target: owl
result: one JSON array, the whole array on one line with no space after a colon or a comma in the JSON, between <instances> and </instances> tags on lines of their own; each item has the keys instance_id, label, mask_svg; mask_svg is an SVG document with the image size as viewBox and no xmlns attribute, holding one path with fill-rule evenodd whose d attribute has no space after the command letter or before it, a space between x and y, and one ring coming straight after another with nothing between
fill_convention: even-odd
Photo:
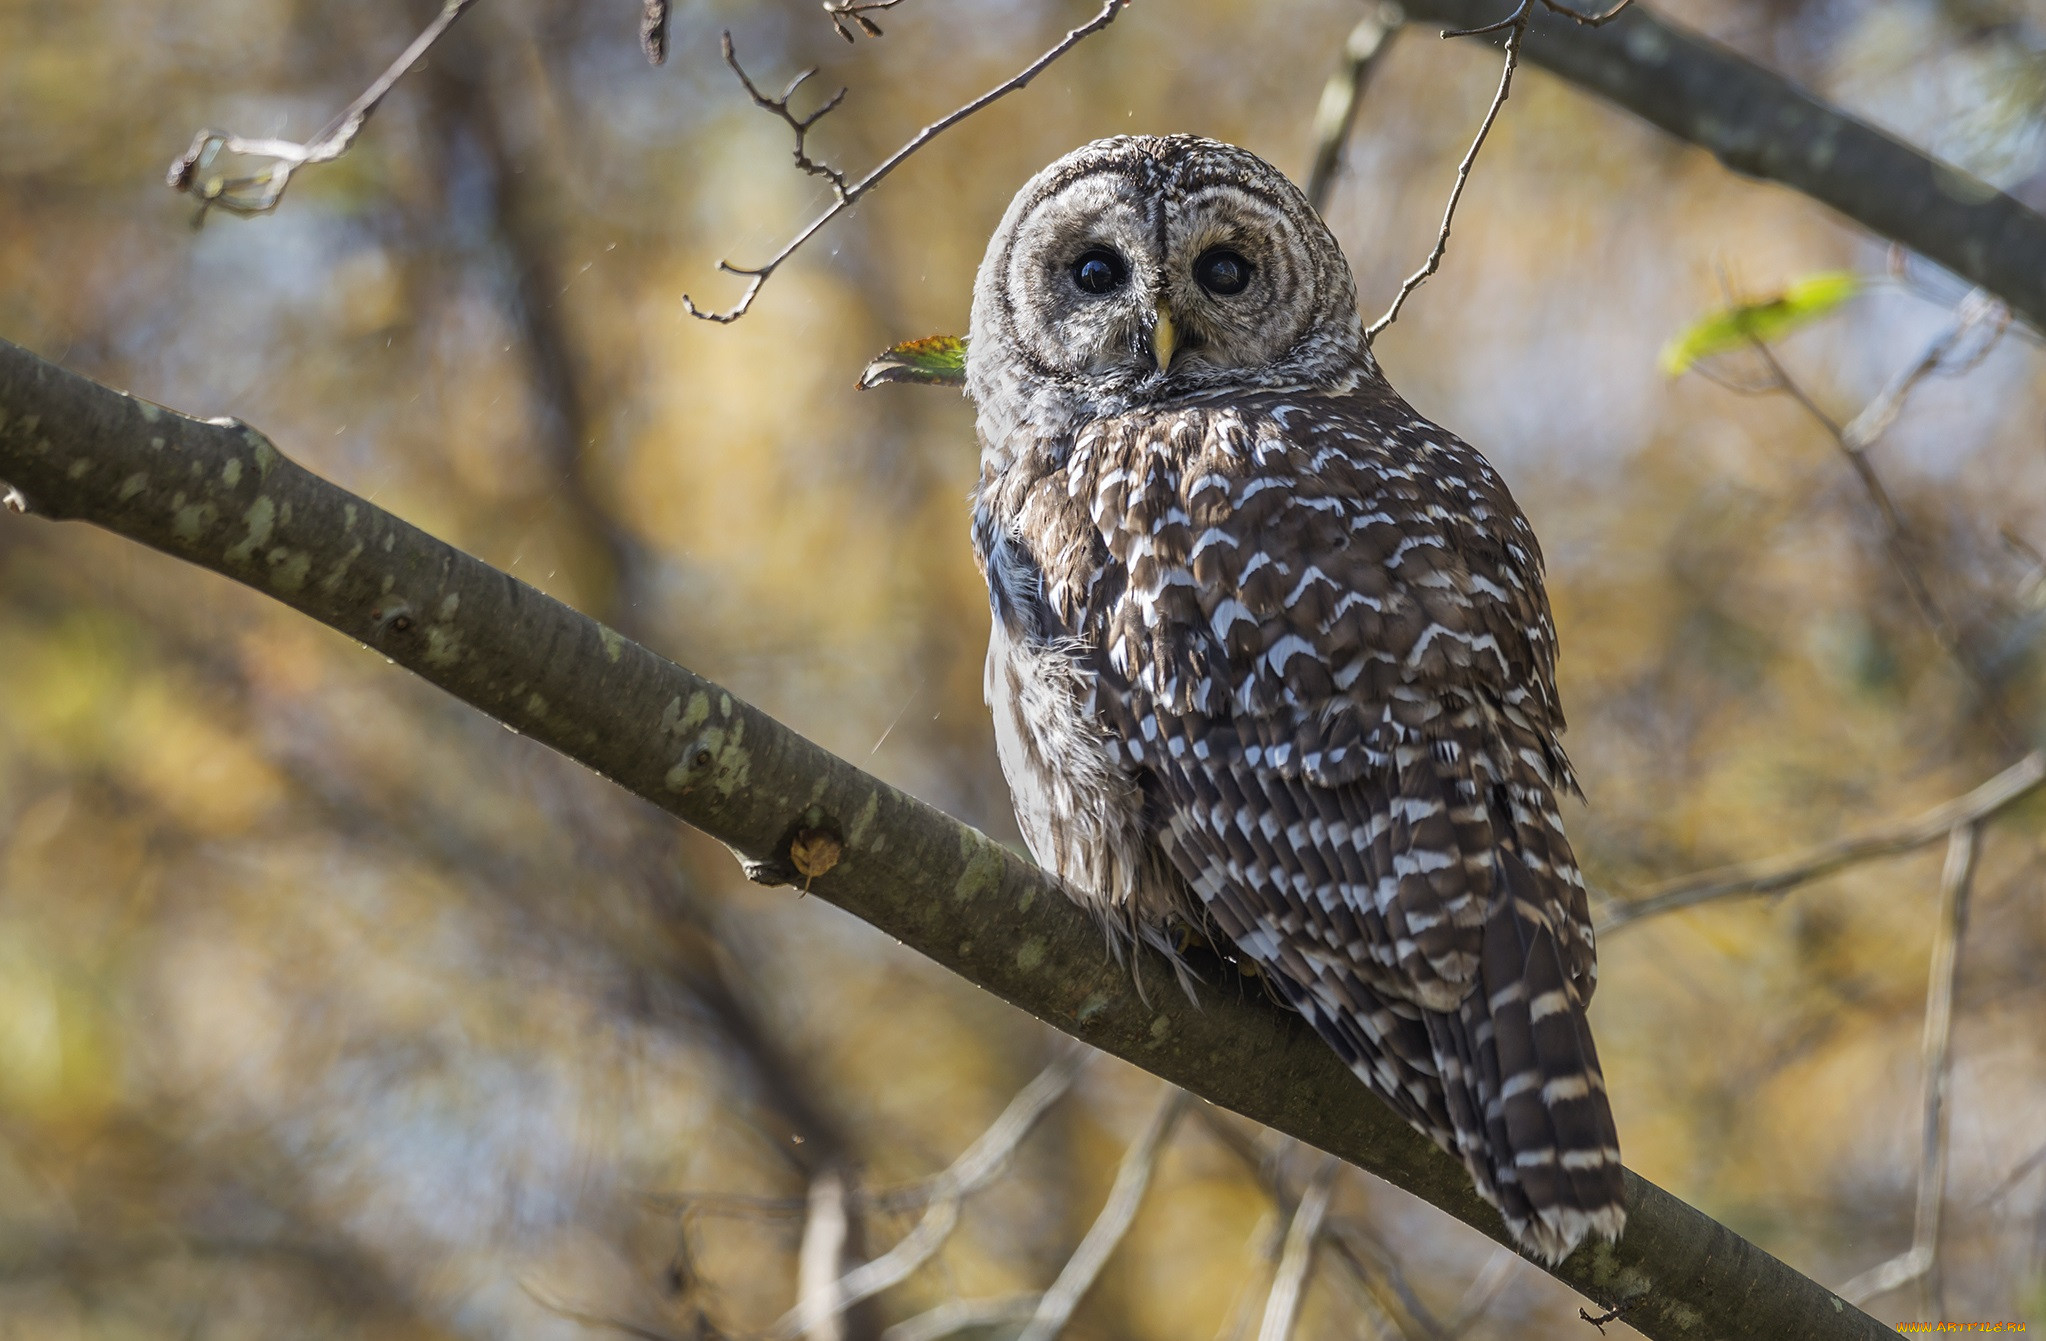
<instances>
[{"instance_id":1,"label":"owl","mask_svg":"<svg viewBox=\"0 0 2046 1341\"><path fill-rule=\"evenodd\" d=\"M1554 679L1556 644L1536 537L1497 473L1478 452L1418 415L1388 386L1365 340L1346 258L1302 193L1252 153L1204 138L1134 136L1093 142L1050 165L1022 187L992 238L976 280L965 372L982 454L971 531L994 615L984 685L1020 828L1035 858L1121 941L1171 949L1181 926L1228 940L1383 1101L1462 1162L1524 1249L1555 1263L1592 1233L1616 1239L1626 1220L1617 1137L1585 1012L1597 977L1585 885L1558 815L1558 796L1576 793Z\"/></svg>"}]
</instances>

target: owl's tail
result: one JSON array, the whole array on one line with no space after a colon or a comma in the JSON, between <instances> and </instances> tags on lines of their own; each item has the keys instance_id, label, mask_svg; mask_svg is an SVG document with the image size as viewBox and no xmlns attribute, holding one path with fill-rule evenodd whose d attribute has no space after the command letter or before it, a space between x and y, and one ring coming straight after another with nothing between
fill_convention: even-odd
<instances>
[{"instance_id":1,"label":"owl's tail","mask_svg":"<svg viewBox=\"0 0 2046 1341\"><path fill-rule=\"evenodd\" d=\"M1590 1234L1616 1240L1625 1225L1624 1184L1616 1130L1583 1003L1567 973L1555 929L1541 908L1531 872L1512 851L1499 851L1494 905L1485 928L1477 985L1456 1014L1426 1014L1459 1154L1484 1197L1498 1208L1517 1242L1551 1264L1562 1261Z\"/></svg>"}]
</instances>

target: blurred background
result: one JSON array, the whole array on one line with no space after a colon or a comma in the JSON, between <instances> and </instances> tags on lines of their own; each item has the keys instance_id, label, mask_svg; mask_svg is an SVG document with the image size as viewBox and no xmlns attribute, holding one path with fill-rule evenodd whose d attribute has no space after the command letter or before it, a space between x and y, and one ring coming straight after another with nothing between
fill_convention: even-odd
<instances>
[{"instance_id":1,"label":"blurred background","mask_svg":"<svg viewBox=\"0 0 2046 1341\"><path fill-rule=\"evenodd\" d=\"M0 515L0 1334L10 1338L762 1336L792 1306L815 1189L848 1187L844 1264L880 1253L917 1219L917 1182L950 1163L1060 1050L1050 1032L821 902L748 886L725 851L278 605L108 535ZM811 145L854 170L1036 55L1094 4L910 0L849 46L810 0L680 3L666 67L647 66L627 1L487 0L399 86L345 159L303 172L272 217L194 219L162 174L199 126L305 138L368 83L435 12L426 0L0 0L0 334L68 367L198 415L239 415L308 466L711 676L837 752L1008 841L1016 840L979 690L988 608L965 538L975 452L968 404L936 388L853 389L863 363L896 339L964 329L974 266L1012 191L1055 155L1105 133L1201 131L1305 173L1318 92L1360 10L1349 0L1142 2L1028 88L939 140L787 266L733 327L692 320L680 296L724 306L741 290L714 262L765 258L827 198L718 60L723 26L763 86L822 63L815 90L852 89ZM1546 544L1583 805L1566 810L1594 884L1614 894L1911 816L2010 765L2045 723L2037 649L2046 533L2046 359L2014 332L1963 375L1928 382L1873 453L1983 683L1971 683L1916 611L1838 445L1792 401L1659 370L1662 344L1706 311L1826 269L1872 276L1865 293L1781 345L1782 363L1836 420L1851 416L1949 324L1966 288L1780 189L1761 187L1528 67L1474 175L1445 265L1377 346L1394 384L1501 467ZM1938 909L1939 845L1787 894L1658 917L1607 937L1594 1016L1629 1164L1832 1287L1909 1247L1918 1159L1921 1020ZM2046 914L2039 806L2018 806L1987 829L1956 1005L1943 1304L1905 1288L1869 1301L1881 1318L2046 1319ZM2046 205L2046 5L2037 0L1693 0L1680 19L2027 199ZM1289 1206L1315 1162L1223 1115L1194 1111L1172 1133L1139 1216L1066 1332L1076 1339L1254 1335ZM1579 1337L1578 1299L1438 1212L1355 1172L1340 1180L1296 1337ZM866 1338L947 1302L1043 1290L1090 1224L1159 1084L1101 1059L1047 1113L929 1263L816 1337ZM1372 315L1428 251L1452 174L1498 78L1492 51L1410 29L1369 87L1328 212Z\"/></svg>"}]
</instances>

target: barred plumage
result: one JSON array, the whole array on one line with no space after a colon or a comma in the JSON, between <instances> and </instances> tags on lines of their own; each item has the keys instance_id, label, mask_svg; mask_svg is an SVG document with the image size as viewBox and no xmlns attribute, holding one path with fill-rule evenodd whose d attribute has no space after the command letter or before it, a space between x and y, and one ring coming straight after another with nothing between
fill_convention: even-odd
<instances>
[{"instance_id":1,"label":"barred plumage","mask_svg":"<svg viewBox=\"0 0 2046 1341\"><path fill-rule=\"evenodd\" d=\"M1136 137L1093 144L1046 170L1017 196L980 272L968 369L984 450L973 532L995 611L987 680L1004 767L1031 850L1085 904L1153 943L1174 916L1210 923L1255 962L1372 1089L1463 1163L1524 1245L1554 1261L1592 1232L1615 1238L1625 1222L1617 1141L1585 1013L1597 975L1585 891L1556 804L1574 788L1554 685L1555 642L1534 535L1496 472L1475 451L1414 413L1385 383L1362 340L1347 265L1319 220L1278 173L1243 151L1188 137ZM1239 268L1214 272L1218 251Z\"/></svg>"}]
</instances>

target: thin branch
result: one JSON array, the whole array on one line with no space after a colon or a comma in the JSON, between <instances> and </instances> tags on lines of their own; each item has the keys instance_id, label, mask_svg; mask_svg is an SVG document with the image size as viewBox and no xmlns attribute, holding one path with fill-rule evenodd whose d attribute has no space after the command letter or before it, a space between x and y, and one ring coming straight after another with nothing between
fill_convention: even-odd
<instances>
[{"instance_id":1,"label":"thin branch","mask_svg":"<svg viewBox=\"0 0 2046 1341\"><path fill-rule=\"evenodd\" d=\"M1290 1220L1258 1336L1258 1341L1290 1341L1304 1294L1316 1248L1341 1164L1331 1157L1324 1157L1310 1180Z\"/></svg>"},{"instance_id":2,"label":"thin branch","mask_svg":"<svg viewBox=\"0 0 2046 1341\"><path fill-rule=\"evenodd\" d=\"M1921 1280L1923 1316L1936 1317L1945 1312L1939 1253L1949 1148L1952 1014L1959 973L1959 950L1966 930L1972 882L1979 855L1979 824L1966 822L1953 828L1941 881L1941 918L1932 951L1922 1048L1922 1114L1921 1151L1912 1245L1907 1251L1853 1278L1840 1288L1841 1297L1858 1304L1878 1294Z\"/></svg>"},{"instance_id":3,"label":"thin branch","mask_svg":"<svg viewBox=\"0 0 2046 1341\"><path fill-rule=\"evenodd\" d=\"M1457 1329L1439 1322L1413 1289L1397 1256L1361 1224L1345 1217L1327 1221L1323 1237L1335 1247L1337 1260L1389 1329L1404 1335L1416 1330L1430 1337L1454 1337ZM1286 1155L1300 1144L1265 1128L1254 1137L1211 1107L1199 1110L1208 1130L1241 1159L1283 1214L1289 1214L1300 1198L1282 1170Z\"/></svg>"},{"instance_id":4,"label":"thin branch","mask_svg":"<svg viewBox=\"0 0 2046 1341\"><path fill-rule=\"evenodd\" d=\"M1929 376L1961 376L1979 364L1993 349L2011 322L2010 310L1979 287L1968 294L1955 310L1954 318L1926 348L1919 359L1892 380L1890 384L1840 431L1843 446L1856 453L1874 444L1896 421L1911 394ZM1957 360L1953 355L1971 333L1986 325L1987 335Z\"/></svg>"},{"instance_id":5,"label":"thin branch","mask_svg":"<svg viewBox=\"0 0 2046 1341\"><path fill-rule=\"evenodd\" d=\"M1914 1220L1914 1248L1921 1250L1927 1262L1924 1316L1937 1317L1945 1313L1940 1241L1950 1148L1953 1014L1961 967L1960 954L1968 923L1973 879L1980 858L1980 825L1957 826L1950 841L1941 879L1941 916L1929 967L1928 1000L1922 1042L1922 1111L1920 1172Z\"/></svg>"},{"instance_id":6,"label":"thin branch","mask_svg":"<svg viewBox=\"0 0 2046 1341\"><path fill-rule=\"evenodd\" d=\"M1406 20L1397 0L1382 0L1367 7L1367 13L1351 30L1338 63L1326 82L1313 122L1314 155L1304 195L1317 213L1324 215L1360 100L1370 79Z\"/></svg>"},{"instance_id":7,"label":"thin branch","mask_svg":"<svg viewBox=\"0 0 2046 1341\"><path fill-rule=\"evenodd\" d=\"M652 65L659 66L664 63L668 50L668 32L670 17L670 0L643 0L640 34L642 49Z\"/></svg>"},{"instance_id":8,"label":"thin branch","mask_svg":"<svg viewBox=\"0 0 2046 1341\"><path fill-rule=\"evenodd\" d=\"M201 129L186 152L173 162L165 178L172 189L195 195L201 202L196 224L203 221L207 209L217 207L242 217L272 212L281 201L293 175L301 167L334 161L348 150L373 112L401 77L441 38L453 23L479 0L446 0L436 17L371 85L310 140L303 143L278 139L248 139L229 132ZM202 176L222 150L230 153L274 160L270 165L243 177Z\"/></svg>"},{"instance_id":9,"label":"thin branch","mask_svg":"<svg viewBox=\"0 0 2046 1341\"><path fill-rule=\"evenodd\" d=\"M585 1327L617 1332L640 1341L683 1341L683 1339L657 1329L618 1316L581 1310L543 1294L529 1283L521 1282L520 1288L524 1294L543 1310L558 1317Z\"/></svg>"},{"instance_id":10,"label":"thin branch","mask_svg":"<svg viewBox=\"0 0 2046 1341\"><path fill-rule=\"evenodd\" d=\"M1861 862L1911 851L1947 836L1961 826L1978 826L2037 790L2046 779L2046 755L2036 751L1969 792L1909 820L1791 854L1732 865L1666 882L1632 899L1617 901L1604 912L1596 931L1603 936L1644 919L1724 898L1779 893Z\"/></svg>"},{"instance_id":11,"label":"thin branch","mask_svg":"<svg viewBox=\"0 0 2046 1341\"><path fill-rule=\"evenodd\" d=\"M1247 1246L1254 1255L1254 1269L1238 1287L1227 1319L1216 1335L1215 1341L1244 1341L1262 1296L1268 1293L1271 1273L1275 1272L1282 1246L1285 1225L1278 1214L1268 1208L1254 1223ZM1203 1117L1213 1117L1204 1111Z\"/></svg>"},{"instance_id":12,"label":"thin branch","mask_svg":"<svg viewBox=\"0 0 2046 1341\"><path fill-rule=\"evenodd\" d=\"M1857 440L1819 405L1791 375L1765 342L1751 338L1749 342L1779 387L1834 439L1876 510L1882 524L1885 544L1914 604L1943 649L1965 675L2006 736L2015 739L2015 734L2003 720L1991 681L1970 653L1953 618L1935 595L1917 560L1917 546L1904 519L1867 452L1872 440ZM1872 408L1886 416L1884 422L1894 421L1897 409L1883 409L1881 396Z\"/></svg>"},{"instance_id":13,"label":"thin branch","mask_svg":"<svg viewBox=\"0 0 2046 1341\"><path fill-rule=\"evenodd\" d=\"M717 264L720 271L748 278L749 282L737 305L722 312L700 309L689 295L682 296L685 309L693 316L727 325L743 316L773 273L827 224L858 201L901 164L943 132L1010 93L1021 89L1086 37L1109 26L1125 6L1128 0L1106 0L1100 12L1090 21L1069 31L1061 40L1016 75L922 129L862 179L850 185L837 185L835 201L770 259L758 267L741 267L722 260Z\"/></svg>"},{"instance_id":14,"label":"thin branch","mask_svg":"<svg viewBox=\"0 0 2046 1341\"><path fill-rule=\"evenodd\" d=\"M837 1306L843 1310L906 1279L938 1252L958 1224L964 1199L993 1182L1004 1170L1017 1147L1046 1111L1063 1096L1094 1053L1076 1046L1065 1050L1018 1094L999 1117L938 1177L939 1186L919 1223L887 1253L848 1272L836 1282ZM792 1341L804 1335L812 1316L800 1303L772 1327L768 1335L782 1341Z\"/></svg>"},{"instance_id":15,"label":"thin branch","mask_svg":"<svg viewBox=\"0 0 2046 1341\"><path fill-rule=\"evenodd\" d=\"M1424 265L1404 282L1387 310L1364 333L1368 344L1396 320L1408 296L1437 271L1446 252L1455 212L1477 158L1508 96L1535 0L1522 0L1515 12L1501 24L1457 33L1444 32L1444 38L1482 33L1498 27L1510 27L1504 49L1504 61L1498 88L1478 131L1460 164L1435 243Z\"/></svg>"},{"instance_id":16,"label":"thin branch","mask_svg":"<svg viewBox=\"0 0 2046 1341\"><path fill-rule=\"evenodd\" d=\"M1191 1096L1179 1087L1166 1084L1143 1131L1125 1153L1103 1209L1051 1287L1043 1295L1031 1319L1017 1341L1055 1341L1134 1220L1169 1137L1188 1106Z\"/></svg>"},{"instance_id":17,"label":"thin branch","mask_svg":"<svg viewBox=\"0 0 2046 1341\"><path fill-rule=\"evenodd\" d=\"M840 105L849 90L843 86L807 116L799 117L790 111L789 100L804 83L818 72L814 67L796 75L778 97L765 94L756 86L738 61L731 33L728 29L722 36L722 55L755 105L775 115L791 128L794 138L793 156L796 166L805 174L820 177L830 182L839 202L848 202L848 183L842 172L807 156L807 133L821 120Z\"/></svg>"},{"instance_id":18,"label":"thin branch","mask_svg":"<svg viewBox=\"0 0 2046 1341\"><path fill-rule=\"evenodd\" d=\"M2046 329L2046 218L1980 179L1840 110L1744 56L1637 3L1603 24L1567 20L1546 9L1531 26L1524 58L1681 140L1704 148L1737 174L1786 184L1884 238L1898 242L1971 283L1990 289L2034 326ZM1411 20L1455 27L1486 23L1497 13L1501 0L1402 0ZM1693 7L1668 5L1673 16Z\"/></svg>"},{"instance_id":19,"label":"thin branch","mask_svg":"<svg viewBox=\"0 0 2046 1341\"><path fill-rule=\"evenodd\" d=\"M1565 17L1584 27L1600 27L1613 20L1629 8L1634 0L1619 0L1604 12L1594 15L1587 15L1562 4L1557 0L1541 0L1544 10Z\"/></svg>"},{"instance_id":20,"label":"thin branch","mask_svg":"<svg viewBox=\"0 0 2046 1341\"><path fill-rule=\"evenodd\" d=\"M1974 1203L1973 1209L1980 1209L1991 1205L2000 1200L2018 1187L2033 1172L2046 1164L2046 1145L2041 1145L2016 1165L1997 1184Z\"/></svg>"},{"instance_id":21,"label":"thin branch","mask_svg":"<svg viewBox=\"0 0 2046 1341\"><path fill-rule=\"evenodd\" d=\"M839 1291L839 1275L848 1233L846 1178L838 1169L827 1169L812 1181L808 1199L808 1212L798 1254L798 1307L803 1341L842 1341L844 1304Z\"/></svg>"},{"instance_id":22,"label":"thin branch","mask_svg":"<svg viewBox=\"0 0 2046 1341\"><path fill-rule=\"evenodd\" d=\"M1502 1249L1496 1250L1467 1287L1455 1310L1442 1328L1441 1335L1452 1338L1460 1336L1478 1322L1490 1309L1511 1282L1522 1259L1517 1254Z\"/></svg>"},{"instance_id":23,"label":"thin branch","mask_svg":"<svg viewBox=\"0 0 2046 1341\"><path fill-rule=\"evenodd\" d=\"M903 0L822 0L822 7L840 36L848 43L855 43L857 32L864 32L867 36L877 38L885 35L877 23L867 17L868 13L892 9Z\"/></svg>"},{"instance_id":24,"label":"thin branch","mask_svg":"<svg viewBox=\"0 0 2046 1341\"><path fill-rule=\"evenodd\" d=\"M1543 10L1570 20L1584 27L1595 28L1600 27L1616 18L1632 4L1634 0L1619 0L1609 9L1597 15L1587 15L1560 3L1556 0L1538 0ZM1477 26L1445 31L1440 35L1445 38L1455 38L1490 35L1518 26L1524 28L1532 13L1533 0L1523 0L1517 9L1498 21Z\"/></svg>"},{"instance_id":25,"label":"thin branch","mask_svg":"<svg viewBox=\"0 0 2046 1341\"><path fill-rule=\"evenodd\" d=\"M1030 1292L986 1299L950 1301L892 1326L881 1335L880 1341L937 1341L965 1330L988 1327L1030 1317L1042 1297L1040 1293Z\"/></svg>"}]
</instances>

